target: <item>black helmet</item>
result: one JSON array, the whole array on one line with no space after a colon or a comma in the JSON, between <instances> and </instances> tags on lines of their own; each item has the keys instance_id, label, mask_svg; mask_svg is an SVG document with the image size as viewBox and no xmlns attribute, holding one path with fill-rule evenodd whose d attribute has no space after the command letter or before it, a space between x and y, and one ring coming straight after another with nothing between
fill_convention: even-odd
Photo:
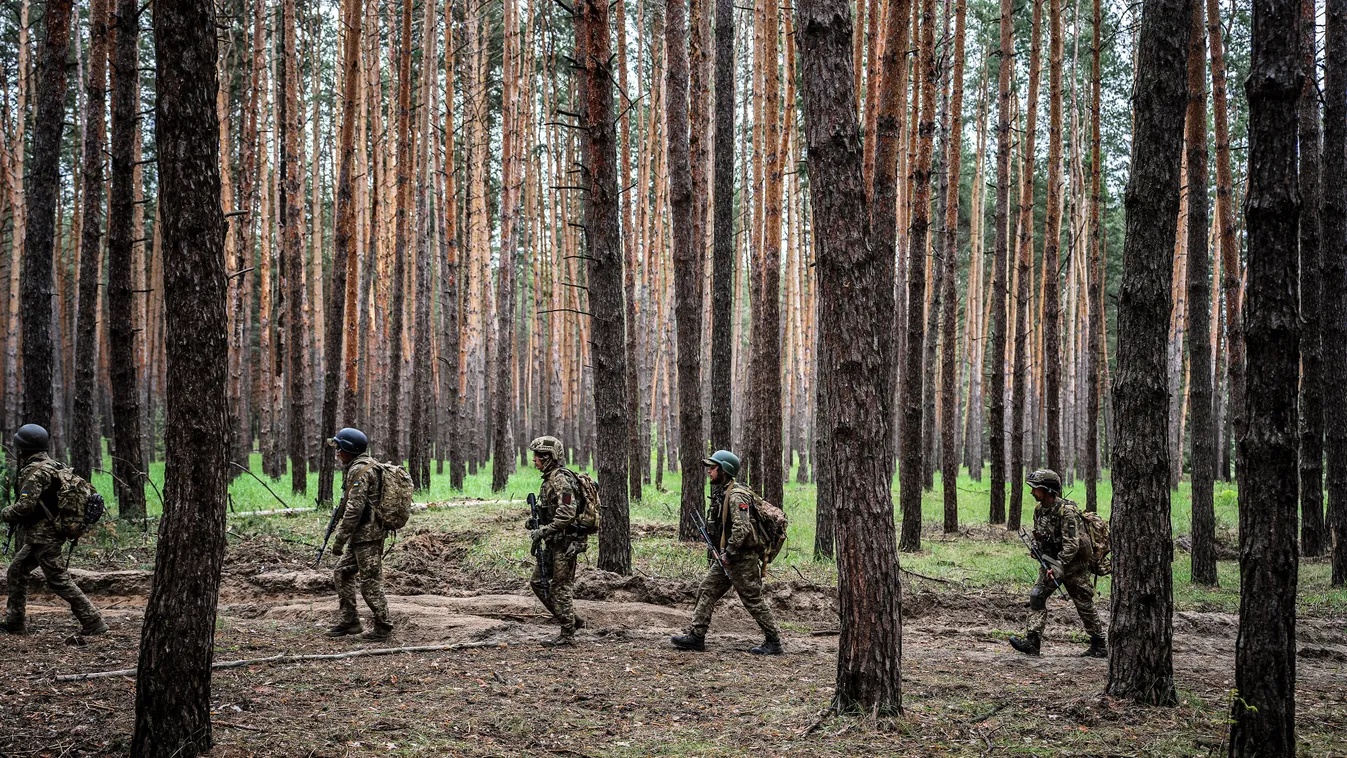
<instances>
[{"instance_id":1,"label":"black helmet","mask_svg":"<svg viewBox=\"0 0 1347 758\"><path fill-rule=\"evenodd\" d=\"M328 440L328 445L350 454L357 455L365 453L368 447L368 440L365 434L358 429L350 428L343 428L332 438Z\"/></svg>"},{"instance_id":2,"label":"black helmet","mask_svg":"<svg viewBox=\"0 0 1347 758\"><path fill-rule=\"evenodd\" d=\"M36 424L26 424L19 428L13 438L13 444L19 455L48 451L50 440L49 434L45 428Z\"/></svg>"},{"instance_id":3,"label":"black helmet","mask_svg":"<svg viewBox=\"0 0 1347 758\"><path fill-rule=\"evenodd\" d=\"M708 458L702 460L703 465L708 467L717 466L727 475L732 478L736 477L740 468L740 460L738 456L726 450L718 450Z\"/></svg>"},{"instance_id":4,"label":"black helmet","mask_svg":"<svg viewBox=\"0 0 1347 758\"><path fill-rule=\"evenodd\" d=\"M1038 469L1029 474L1026 478L1026 484L1032 488L1043 488L1060 497L1062 493L1062 487L1059 475L1055 472L1049 469Z\"/></svg>"}]
</instances>

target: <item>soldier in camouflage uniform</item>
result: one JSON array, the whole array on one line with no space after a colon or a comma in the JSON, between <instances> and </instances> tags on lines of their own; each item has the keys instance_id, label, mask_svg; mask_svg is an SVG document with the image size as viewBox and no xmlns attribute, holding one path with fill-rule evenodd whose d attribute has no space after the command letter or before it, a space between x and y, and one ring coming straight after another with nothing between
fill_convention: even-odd
<instances>
[{"instance_id":1,"label":"soldier in camouflage uniform","mask_svg":"<svg viewBox=\"0 0 1347 758\"><path fill-rule=\"evenodd\" d=\"M754 654L778 655L783 653L779 628L762 590L763 565L751 513L753 493L735 481L741 463L736 455L722 449L703 461L712 490L706 520L709 537L724 560L718 561L714 552L708 548L708 570L699 588L691 626L686 632L671 639L672 644L679 649L701 651L705 650L705 638L715 604L731 587L736 590L742 604L758 624L765 635L765 642L749 651Z\"/></svg>"},{"instance_id":2,"label":"soldier in camouflage uniform","mask_svg":"<svg viewBox=\"0 0 1347 758\"><path fill-rule=\"evenodd\" d=\"M1037 502L1034 514L1033 539L1041 554L1054 568L1053 573L1074 604L1090 639L1090 647L1081 655L1090 657L1107 658L1105 630L1094 606L1095 591L1091 581L1090 563L1094 547L1075 503L1062 497L1060 477L1052 470L1040 469L1030 474L1025 480ZM1047 600L1055 593L1057 585L1040 565L1038 580L1030 593L1030 619L1025 637L1012 637L1010 643L1016 650L1029 655L1039 655L1042 636L1047 620Z\"/></svg>"},{"instance_id":3,"label":"soldier in camouflage uniform","mask_svg":"<svg viewBox=\"0 0 1347 758\"><path fill-rule=\"evenodd\" d=\"M17 502L0 512L3 521L13 526L17 548L7 572L8 601L5 616L0 622L0 630L17 634L24 633L29 574L36 568L41 568L46 582L53 592L68 603L81 625L82 635L99 635L109 631L99 613L71 578L61 554L65 539L56 529L59 463L47 455L49 435L41 426L30 424L19 428L13 440L21 466L16 482Z\"/></svg>"},{"instance_id":4,"label":"soldier in camouflage uniform","mask_svg":"<svg viewBox=\"0 0 1347 758\"><path fill-rule=\"evenodd\" d=\"M541 564L536 564L530 583L535 594L562 627L557 637L543 642L545 646L573 645L575 632L584 626L584 621L575 614L573 600L577 556L588 549L588 537L573 526L577 517L580 496L579 483L575 474L564 467L564 448L560 440L552 436L542 436L530 443L534 466L543 474L539 497L541 510L540 524L530 531L530 540L536 546L540 542L545 543L550 561L550 577L545 587Z\"/></svg>"},{"instance_id":5,"label":"soldier in camouflage uniform","mask_svg":"<svg viewBox=\"0 0 1347 758\"><path fill-rule=\"evenodd\" d=\"M393 629L382 585L382 563L386 532L373 513L383 488L373 458L367 454L368 440L360 430L345 428L328 441L328 446L336 448L336 457L343 465L343 495L338 507L340 518L334 536L332 554L341 557L334 570L334 581L339 599L339 620L326 634L332 638L362 632L355 601L357 584L366 604L372 612L372 625L359 636L365 641L383 641L390 637Z\"/></svg>"}]
</instances>

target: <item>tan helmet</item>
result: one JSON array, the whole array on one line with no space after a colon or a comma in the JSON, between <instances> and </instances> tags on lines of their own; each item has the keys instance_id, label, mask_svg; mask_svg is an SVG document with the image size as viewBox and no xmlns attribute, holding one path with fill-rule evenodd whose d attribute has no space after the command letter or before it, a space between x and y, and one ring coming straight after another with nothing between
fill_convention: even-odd
<instances>
[{"instance_id":1,"label":"tan helmet","mask_svg":"<svg viewBox=\"0 0 1347 758\"><path fill-rule=\"evenodd\" d=\"M529 448L533 453L541 455L550 455L556 460L560 461L564 460L564 447L562 443L558 438L549 435L536 438L530 444Z\"/></svg>"},{"instance_id":2,"label":"tan helmet","mask_svg":"<svg viewBox=\"0 0 1347 758\"><path fill-rule=\"evenodd\" d=\"M1060 477L1056 472L1049 469L1038 469L1029 474L1026 478L1026 484L1033 488L1043 488L1060 497L1062 493L1062 487Z\"/></svg>"}]
</instances>

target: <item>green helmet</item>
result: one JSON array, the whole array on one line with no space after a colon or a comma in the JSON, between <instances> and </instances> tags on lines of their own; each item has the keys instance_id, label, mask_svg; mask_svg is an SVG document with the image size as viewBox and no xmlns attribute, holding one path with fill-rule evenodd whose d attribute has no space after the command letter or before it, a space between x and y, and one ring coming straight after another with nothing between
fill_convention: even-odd
<instances>
[{"instance_id":1,"label":"green helmet","mask_svg":"<svg viewBox=\"0 0 1347 758\"><path fill-rule=\"evenodd\" d=\"M709 457L702 460L703 465L708 467L717 466L727 475L732 478L736 477L740 468L740 460L738 456L726 450L718 450Z\"/></svg>"},{"instance_id":2,"label":"green helmet","mask_svg":"<svg viewBox=\"0 0 1347 758\"><path fill-rule=\"evenodd\" d=\"M559 461L564 460L564 448L562 443L558 438L549 435L536 438L530 444L529 449L536 454L543 455L549 455Z\"/></svg>"},{"instance_id":3,"label":"green helmet","mask_svg":"<svg viewBox=\"0 0 1347 758\"><path fill-rule=\"evenodd\" d=\"M1059 496L1062 494L1062 487L1059 475L1055 472L1049 469L1038 469L1029 474L1026 479L1026 484L1032 488L1043 488Z\"/></svg>"}]
</instances>

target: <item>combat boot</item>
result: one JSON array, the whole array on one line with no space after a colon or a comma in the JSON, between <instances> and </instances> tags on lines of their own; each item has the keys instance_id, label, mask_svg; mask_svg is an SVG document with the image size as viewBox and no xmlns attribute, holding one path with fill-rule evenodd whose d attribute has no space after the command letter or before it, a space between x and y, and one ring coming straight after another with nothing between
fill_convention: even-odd
<instances>
[{"instance_id":1,"label":"combat boot","mask_svg":"<svg viewBox=\"0 0 1347 758\"><path fill-rule=\"evenodd\" d=\"M1011 637L1009 643L1015 650L1028 655L1036 656L1040 655L1041 637L1039 633L1030 631L1024 638L1018 637Z\"/></svg>"},{"instance_id":2,"label":"combat boot","mask_svg":"<svg viewBox=\"0 0 1347 758\"><path fill-rule=\"evenodd\" d=\"M5 617L0 623L0 631L12 634L24 634L26 631L25 619L21 617Z\"/></svg>"},{"instance_id":3,"label":"combat boot","mask_svg":"<svg viewBox=\"0 0 1347 758\"><path fill-rule=\"evenodd\" d=\"M689 633L678 635L671 638L671 642L674 647L681 650L700 651L705 651L705 636L689 632Z\"/></svg>"},{"instance_id":4,"label":"combat boot","mask_svg":"<svg viewBox=\"0 0 1347 758\"><path fill-rule=\"evenodd\" d=\"M87 624L82 624L80 632L80 636L98 636L109 632L109 626L100 618L96 618L93 623Z\"/></svg>"},{"instance_id":5,"label":"combat boot","mask_svg":"<svg viewBox=\"0 0 1347 758\"><path fill-rule=\"evenodd\" d=\"M1108 657L1106 638L1103 636L1092 635L1090 639L1090 645L1085 651L1081 653L1081 657L1088 657L1104 659Z\"/></svg>"},{"instance_id":6,"label":"combat boot","mask_svg":"<svg viewBox=\"0 0 1347 758\"><path fill-rule=\"evenodd\" d=\"M574 633L568 634L563 631L555 637L544 640L539 643L542 647L553 648L575 646Z\"/></svg>"},{"instance_id":7,"label":"combat boot","mask_svg":"<svg viewBox=\"0 0 1347 758\"><path fill-rule=\"evenodd\" d=\"M781 655L785 652L779 638L767 638L762 644L756 647L752 648L749 652L756 655Z\"/></svg>"},{"instance_id":8,"label":"combat boot","mask_svg":"<svg viewBox=\"0 0 1347 758\"><path fill-rule=\"evenodd\" d=\"M370 628L360 635L360 640L371 642L380 642L388 640L392 636L393 626L387 623L374 622Z\"/></svg>"},{"instance_id":9,"label":"combat boot","mask_svg":"<svg viewBox=\"0 0 1347 758\"><path fill-rule=\"evenodd\" d=\"M361 633L362 629L359 619L341 621L331 627L325 632L325 636L335 638Z\"/></svg>"}]
</instances>

